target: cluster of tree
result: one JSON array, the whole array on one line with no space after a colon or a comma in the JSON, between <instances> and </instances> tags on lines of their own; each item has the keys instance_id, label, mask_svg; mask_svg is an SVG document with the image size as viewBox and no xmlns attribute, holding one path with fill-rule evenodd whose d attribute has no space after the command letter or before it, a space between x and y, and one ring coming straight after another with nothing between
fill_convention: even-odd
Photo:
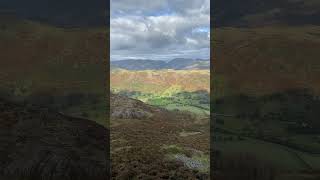
<instances>
[{"instance_id":1,"label":"cluster of tree","mask_svg":"<svg viewBox=\"0 0 320 180\"><path fill-rule=\"evenodd\" d=\"M210 95L207 91L203 90L197 90L199 91L191 92L185 92L187 91L177 93L176 95L175 93L175 97L177 97L183 99L187 99L199 101L200 104L210 104Z\"/></svg>"}]
</instances>

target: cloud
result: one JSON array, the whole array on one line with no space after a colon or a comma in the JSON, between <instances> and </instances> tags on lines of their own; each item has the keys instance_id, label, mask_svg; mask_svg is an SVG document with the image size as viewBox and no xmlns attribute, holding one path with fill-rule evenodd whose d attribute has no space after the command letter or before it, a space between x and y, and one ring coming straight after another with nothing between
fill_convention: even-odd
<instances>
[{"instance_id":1,"label":"cloud","mask_svg":"<svg viewBox=\"0 0 320 180\"><path fill-rule=\"evenodd\" d=\"M202 58L208 58L209 54L210 30L209 26L210 18L210 10L209 0L173 0L169 1L131 0L111 0L111 25L110 29L111 37L111 60L126 59L129 57L155 59L168 59L178 57L194 57L198 56Z\"/></svg>"},{"instance_id":2,"label":"cloud","mask_svg":"<svg viewBox=\"0 0 320 180\"><path fill-rule=\"evenodd\" d=\"M140 14L144 12L146 13L149 12L156 11L162 8L167 6L167 1L159 0L155 1L145 0L111 0L111 13L121 13L136 14Z\"/></svg>"}]
</instances>

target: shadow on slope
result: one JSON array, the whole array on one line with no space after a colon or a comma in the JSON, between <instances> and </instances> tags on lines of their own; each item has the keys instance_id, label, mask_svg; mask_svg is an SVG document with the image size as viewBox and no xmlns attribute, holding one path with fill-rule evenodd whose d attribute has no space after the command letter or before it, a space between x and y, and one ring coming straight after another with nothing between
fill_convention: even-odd
<instances>
[{"instance_id":1,"label":"shadow on slope","mask_svg":"<svg viewBox=\"0 0 320 180\"><path fill-rule=\"evenodd\" d=\"M1 179L8 178L8 179L45 180L63 180L106 179L109 172L108 162L109 164L108 149L109 135L108 130L92 121L84 119L70 117L53 111L47 108L42 108L38 106L28 107L3 100L0 100L0 122L1 134L0 157Z\"/></svg>"}]
</instances>

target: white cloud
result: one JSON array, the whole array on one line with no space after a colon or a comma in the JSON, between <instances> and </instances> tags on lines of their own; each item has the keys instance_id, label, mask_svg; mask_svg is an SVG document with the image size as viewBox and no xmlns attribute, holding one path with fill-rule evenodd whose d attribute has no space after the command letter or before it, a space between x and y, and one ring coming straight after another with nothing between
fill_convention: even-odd
<instances>
[{"instance_id":1,"label":"white cloud","mask_svg":"<svg viewBox=\"0 0 320 180\"><path fill-rule=\"evenodd\" d=\"M187 0L189 3L181 3L187 1L175 0L170 1L130 0L112 0L111 3L111 59L126 59L130 57L156 59L161 59L179 57L194 57L198 56L202 58L208 58L209 54L209 24L210 20L209 5L210 0Z\"/></svg>"},{"instance_id":2,"label":"white cloud","mask_svg":"<svg viewBox=\"0 0 320 180\"><path fill-rule=\"evenodd\" d=\"M115 12L120 12L121 14L121 11L125 13L135 13L140 14L144 12L154 11L166 6L167 2L166 0L111 0L111 9L112 13Z\"/></svg>"}]
</instances>

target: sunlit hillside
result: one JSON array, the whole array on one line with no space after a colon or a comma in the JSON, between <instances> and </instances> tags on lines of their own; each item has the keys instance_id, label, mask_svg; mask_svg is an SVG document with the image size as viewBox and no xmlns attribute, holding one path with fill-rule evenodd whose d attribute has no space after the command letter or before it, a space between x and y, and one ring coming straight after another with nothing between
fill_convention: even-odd
<instances>
[{"instance_id":1,"label":"sunlit hillside","mask_svg":"<svg viewBox=\"0 0 320 180\"><path fill-rule=\"evenodd\" d=\"M145 93L168 94L176 92L184 91L191 92L201 90L210 91L210 70L155 70L135 71L131 71L119 69L111 71L111 88L115 90L120 90L139 91Z\"/></svg>"},{"instance_id":2,"label":"sunlit hillside","mask_svg":"<svg viewBox=\"0 0 320 180\"><path fill-rule=\"evenodd\" d=\"M113 92L137 99L149 104L165 108L171 110L176 110L192 112L201 115L209 116L210 106L209 98L210 88L210 70L152 70L132 71L120 69L115 69L111 71L111 89Z\"/></svg>"}]
</instances>

